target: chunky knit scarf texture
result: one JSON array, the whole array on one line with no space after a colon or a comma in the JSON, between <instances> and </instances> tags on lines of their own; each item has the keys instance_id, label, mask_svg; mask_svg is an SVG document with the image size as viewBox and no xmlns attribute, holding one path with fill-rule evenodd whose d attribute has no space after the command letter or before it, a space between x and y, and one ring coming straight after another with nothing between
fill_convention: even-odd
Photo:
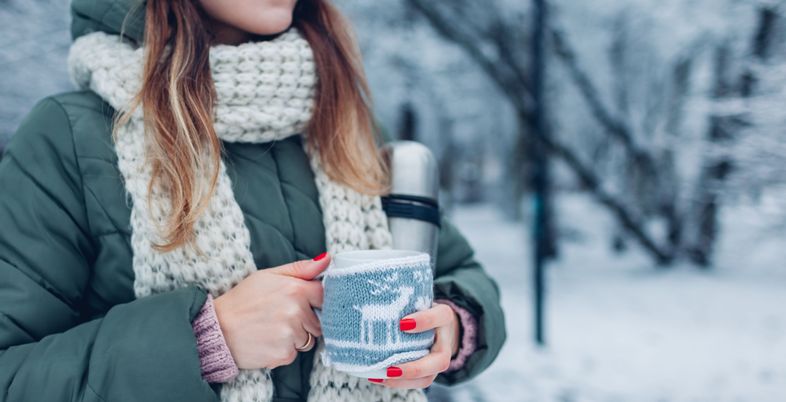
<instances>
[{"instance_id":1,"label":"chunky knit scarf texture","mask_svg":"<svg viewBox=\"0 0 786 402\"><path fill-rule=\"evenodd\" d=\"M141 109L137 108L129 123L119 128L115 144L119 168L132 201L131 222L135 295L141 297L189 285L199 285L217 297L257 270L250 251L250 236L241 210L233 194L230 180L222 161L216 191L195 227L195 242L201 254L192 247L182 247L172 252L160 252L151 247L161 240L158 228L171 206L165 192L155 186L148 195L151 168L146 159L146 140ZM308 43L296 29L292 29L270 41L252 42L235 46L217 45L210 48L210 67L217 94L214 119L215 130L221 140L229 142L264 143L302 134L311 117L317 80L312 51ZM334 254L345 250L391 248L392 240L379 197L364 195L331 180L322 170L318 156L311 153L310 160L319 193L328 251ZM70 50L69 67L72 80L81 88L94 91L117 110L125 110L141 85L143 49L134 47L117 36L97 32L76 39ZM422 390L396 390L369 383L366 379L353 377L325 366L321 357L324 346L320 340L311 375L308 402L364 401L426 401ZM271 401L274 391L269 369L243 371L221 389L221 400L227 402L264 402Z\"/></svg>"}]
</instances>

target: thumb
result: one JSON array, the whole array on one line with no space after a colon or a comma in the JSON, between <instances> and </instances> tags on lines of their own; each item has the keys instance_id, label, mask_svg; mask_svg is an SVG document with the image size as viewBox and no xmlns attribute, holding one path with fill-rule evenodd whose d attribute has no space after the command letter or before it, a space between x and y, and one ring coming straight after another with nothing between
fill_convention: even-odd
<instances>
[{"instance_id":1,"label":"thumb","mask_svg":"<svg viewBox=\"0 0 786 402\"><path fill-rule=\"evenodd\" d=\"M313 259L309 260L301 260L269 269L267 271L271 273L298 278L305 280L311 280L313 279L328 267L331 259L329 254L323 253Z\"/></svg>"}]
</instances>

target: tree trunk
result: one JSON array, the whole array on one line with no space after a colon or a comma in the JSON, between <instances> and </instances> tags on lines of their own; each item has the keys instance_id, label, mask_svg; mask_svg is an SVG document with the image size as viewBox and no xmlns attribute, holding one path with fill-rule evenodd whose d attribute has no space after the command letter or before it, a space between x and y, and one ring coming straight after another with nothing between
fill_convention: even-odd
<instances>
[{"instance_id":1,"label":"tree trunk","mask_svg":"<svg viewBox=\"0 0 786 402\"><path fill-rule=\"evenodd\" d=\"M460 20L469 16L456 15L456 10L462 8L463 1L437 2L426 0L406 0L423 15L442 36L463 48L497 86L510 102L521 121L525 122L525 127L531 127L535 119L531 83L524 79L528 68L523 64L490 56L484 47L489 46L496 48L499 54L506 54L500 50L510 48L511 43L500 43L519 36L505 31L506 27L501 22L494 26L495 35L487 35L487 31L473 31L477 24ZM616 195L611 193L604 187L600 176L569 147L560 142L558 138L532 136L550 155L563 161L589 193L618 220L627 233L661 266L671 263L674 258L673 254L648 233L645 221ZM607 134L621 143L628 152L637 156L640 163L651 164L651 155L634 142L628 127L620 124L613 116L606 114L606 108L598 101L594 87L584 72L578 68L574 53L566 52L567 46L560 46L561 34L552 27L547 27L549 40L560 57L570 59L569 68L574 67L575 79L579 81L579 91L586 91L587 99ZM496 21L502 17L498 15Z\"/></svg>"},{"instance_id":2,"label":"tree trunk","mask_svg":"<svg viewBox=\"0 0 786 402\"><path fill-rule=\"evenodd\" d=\"M688 257L699 266L707 268L712 265L712 256L720 228L719 216L722 205L721 193L724 183L732 171L734 163L730 156L720 153L707 155L699 179L696 198L697 202L694 210L695 232L693 242L687 249ZM736 83L730 77L731 51L729 45L722 45L716 50L715 65L715 79L714 98L718 100L734 97L750 97L755 90L756 79L754 71L750 68L745 68ZM776 10L771 6L764 6L759 9L757 29L751 43L751 54L756 62L765 62L771 53L771 49L774 43L775 28L778 16ZM707 140L714 148L727 148L735 139L737 131L747 124L742 116L735 115L711 115Z\"/></svg>"},{"instance_id":3,"label":"tree trunk","mask_svg":"<svg viewBox=\"0 0 786 402\"><path fill-rule=\"evenodd\" d=\"M417 114L411 102L407 101L400 106L400 111L398 133L398 139L402 140L417 141L418 137L417 132Z\"/></svg>"}]
</instances>

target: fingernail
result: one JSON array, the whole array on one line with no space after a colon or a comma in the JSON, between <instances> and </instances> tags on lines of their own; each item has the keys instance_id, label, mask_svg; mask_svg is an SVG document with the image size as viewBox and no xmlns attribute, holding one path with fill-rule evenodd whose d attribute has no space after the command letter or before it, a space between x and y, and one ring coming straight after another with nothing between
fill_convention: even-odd
<instances>
[{"instance_id":1,"label":"fingernail","mask_svg":"<svg viewBox=\"0 0 786 402\"><path fill-rule=\"evenodd\" d=\"M324 252L313 258L313 261L319 261L323 259L327 256L327 252Z\"/></svg>"},{"instance_id":2,"label":"fingernail","mask_svg":"<svg viewBox=\"0 0 786 402\"><path fill-rule=\"evenodd\" d=\"M387 372L386 373L388 377L400 377L403 373L402 369L398 367L392 366L387 368Z\"/></svg>"},{"instance_id":3,"label":"fingernail","mask_svg":"<svg viewBox=\"0 0 786 402\"><path fill-rule=\"evenodd\" d=\"M368 378L368 381L376 383L380 383L383 382L383 379L373 378Z\"/></svg>"},{"instance_id":4,"label":"fingernail","mask_svg":"<svg viewBox=\"0 0 786 402\"><path fill-rule=\"evenodd\" d=\"M399 326L401 331L411 330L415 328L416 326L416 322L414 319L410 318L405 318L400 320Z\"/></svg>"}]
</instances>

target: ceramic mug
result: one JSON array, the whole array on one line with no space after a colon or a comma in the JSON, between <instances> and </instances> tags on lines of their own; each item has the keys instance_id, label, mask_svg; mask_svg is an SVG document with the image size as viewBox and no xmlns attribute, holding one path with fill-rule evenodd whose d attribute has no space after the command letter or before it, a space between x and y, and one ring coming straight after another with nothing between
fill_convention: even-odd
<instances>
[{"instance_id":1,"label":"ceramic mug","mask_svg":"<svg viewBox=\"0 0 786 402\"><path fill-rule=\"evenodd\" d=\"M355 376L367 378L386 378L387 367L418 359L428 354L434 339L434 330L417 333L405 333L398 328L400 319L412 313L430 308L433 300L433 279L429 255L423 252L404 250L363 250L337 253L322 277L324 296L322 309L317 311L321 325L325 347L322 353L322 358L326 365Z\"/></svg>"}]
</instances>

